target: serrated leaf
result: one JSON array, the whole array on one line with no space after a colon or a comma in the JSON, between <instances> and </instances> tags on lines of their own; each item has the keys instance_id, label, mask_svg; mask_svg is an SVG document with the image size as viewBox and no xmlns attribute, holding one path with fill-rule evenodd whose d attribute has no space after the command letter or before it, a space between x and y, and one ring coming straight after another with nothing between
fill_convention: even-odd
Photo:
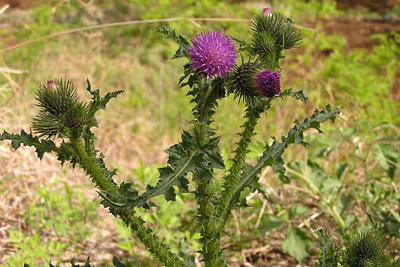
<instances>
[{"instance_id":1,"label":"serrated leaf","mask_svg":"<svg viewBox=\"0 0 400 267\"><path fill-rule=\"evenodd\" d=\"M319 246L321 251L321 253L318 260L318 267L338 267L340 262L340 250L341 248L336 245L328 235L323 232L323 230L319 230L317 233L320 237L322 239Z\"/></svg>"},{"instance_id":2,"label":"serrated leaf","mask_svg":"<svg viewBox=\"0 0 400 267\"><path fill-rule=\"evenodd\" d=\"M250 44L247 42L246 41L235 38L233 38L234 41L239 44L238 51L240 52L245 51L249 51L250 53L251 49L251 44Z\"/></svg>"},{"instance_id":3,"label":"serrated leaf","mask_svg":"<svg viewBox=\"0 0 400 267\"><path fill-rule=\"evenodd\" d=\"M38 137L34 137L31 133L29 134L23 130L22 129L21 134L11 134L7 132L6 131L1 134L0 135L0 141L6 140L10 140L12 148L16 150L22 145L34 147L36 150L37 156L41 159L42 159L45 153L56 152L58 152L58 149L53 141L47 140L39 140L39 138Z\"/></svg>"},{"instance_id":4,"label":"serrated leaf","mask_svg":"<svg viewBox=\"0 0 400 267\"><path fill-rule=\"evenodd\" d=\"M237 200L238 202L240 192L242 192L245 187L252 187L258 179L258 175L260 174L262 169L268 166L272 167L273 171L278 174L282 182L286 183L290 182L289 178L287 177L283 159L281 157L287 147L291 144L300 144L305 145L304 138L304 132L309 129L313 128L321 131L320 128L320 124L328 120L332 120L333 121L340 112L339 108L333 109L329 104L322 110L316 110L312 116L306 119L300 124L296 119L295 126L289 130L287 137L283 137L281 142L275 139L271 146L266 144L265 150L255 166L246 166L240 178L240 181L234 192L235 196L231 204L234 205Z\"/></svg>"},{"instance_id":5,"label":"serrated leaf","mask_svg":"<svg viewBox=\"0 0 400 267\"><path fill-rule=\"evenodd\" d=\"M148 185L145 193L144 193L133 200L129 200L123 207L128 208L138 206L142 206L148 202L153 197L163 194L167 200L175 200L175 195L176 197L174 186L178 186L182 192L188 192L188 186L189 182L185 179L188 172L194 170L196 167L195 161L198 161L198 157L200 150L195 147L193 138L189 133L184 131L182 134L182 142L172 146L165 151L169 155L168 164L166 167L159 168L159 182L154 186Z\"/></svg>"},{"instance_id":6,"label":"serrated leaf","mask_svg":"<svg viewBox=\"0 0 400 267\"><path fill-rule=\"evenodd\" d=\"M221 137L215 137L210 140L208 144L204 145L202 149L204 152L203 158L208 162L209 167L219 169L225 169L225 165L221 155L221 151L218 145L220 138Z\"/></svg>"},{"instance_id":7,"label":"serrated leaf","mask_svg":"<svg viewBox=\"0 0 400 267\"><path fill-rule=\"evenodd\" d=\"M309 256L309 251L311 247L313 244L313 240L304 232L299 229L294 227L290 227L287 232L285 238L282 243L282 248L285 253L287 253L293 257L300 263Z\"/></svg>"},{"instance_id":8,"label":"serrated leaf","mask_svg":"<svg viewBox=\"0 0 400 267\"><path fill-rule=\"evenodd\" d=\"M106 109L106 107L108 103L112 98L116 98L119 94L123 93L123 90L120 90L112 92L107 93L103 98L102 96L101 98L99 89L95 90L92 90L92 89L89 79L87 79L87 91L92 95L92 99L88 106L89 114L93 116L100 109ZM96 123L94 120L93 124L94 127Z\"/></svg>"},{"instance_id":9,"label":"serrated leaf","mask_svg":"<svg viewBox=\"0 0 400 267\"><path fill-rule=\"evenodd\" d=\"M159 32L165 35L166 35L166 37L171 39L175 41L179 46L179 47L172 59L185 57L190 58L187 48L190 44L183 35L179 34L178 35L174 29L169 29L167 26L163 25L163 26L153 29L157 32Z\"/></svg>"},{"instance_id":10,"label":"serrated leaf","mask_svg":"<svg viewBox=\"0 0 400 267\"><path fill-rule=\"evenodd\" d=\"M147 205L149 200L159 195L164 195L166 200L171 201L175 200L176 195L174 186L178 187L180 192L185 193L189 191L189 182L186 177L189 172L197 173L196 177L200 177L203 179L212 179L213 177L212 168L224 168L224 165L220 151L218 146L219 138L211 138L208 143L200 147L198 147L194 138L190 133L183 131L181 136L182 141L166 150L166 152L169 156L167 163L168 165L159 169L159 180L155 186L148 185L145 193L133 199L128 199L127 203L122 206L125 208Z\"/></svg>"},{"instance_id":11,"label":"serrated leaf","mask_svg":"<svg viewBox=\"0 0 400 267\"><path fill-rule=\"evenodd\" d=\"M303 90L302 90L295 92L290 88L282 92L278 97L284 98L282 97L287 96L289 96L301 101L304 103L307 103L308 99L309 98L305 95Z\"/></svg>"},{"instance_id":12,"label":"serrated leaf","mask_svg":"<svg viewBox=\"0 0 400 267\"><path fill-rule=\"evenodd\" d=\"M79 161L78 157L76 157L73 147L68 143L66 143L63 141L60 146L57 153L58 157L57 159L61 162L61 166L62 165L66 162L64 161L70 161L73 166L75 166Z\"/></svg>"}]
</instances>

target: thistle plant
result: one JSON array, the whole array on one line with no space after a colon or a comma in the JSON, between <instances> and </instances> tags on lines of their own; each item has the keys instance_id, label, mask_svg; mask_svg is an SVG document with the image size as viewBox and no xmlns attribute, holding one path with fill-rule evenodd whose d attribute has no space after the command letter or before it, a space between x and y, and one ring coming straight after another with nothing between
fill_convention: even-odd
<instances>
[{"instance_id":1,"label":"thistle plant","mask_svg":"<svg viewBox=\"0 0 400 267\"><path fill-rule=\"evenodd\" d=\"M320 250L321 248L321 253L317 267L396 267L400 266L400 260L391 260L390 256L386 254L385 249L388 243L388 239L383 234L376 226L367 229L363 229L360 233L353 235L350 241L343 247L334 243L330 237L321 230L319 232L321 239Z\"/></svg>"},{"instance_id":2,"label":"thistle plant","mask_svg":"<svg viewBox=\"0 0 400 267\"><path fill-rule=\"evenodd\" d=\"M68 162L83 169L96 187L102 200L101 204L131 229L133 236L140 240L152 254L163 266L172 267L193 266L185 261L181 254L174 254L157 236L138 213L137 208L156 209L153 199L161 194L169 201L174 201L177 194L194 194L196 202L198 222L200 226L202 248L200 252L205 267L218 267L229 266L221 248L221 240L232 210L246 207L245 188L263 193L259 180L263 168L271 167L283 183L290 183L282 156L290 144L300 144L307 147L303 132L312 128L322 133L321 124L329 120L334 121L341 111L328 105L321 110L316 109L312 115L301 122L297 120L287 134L266 143L264 151L255 165L247 164L246 159L260 117L265 115L278 99L292 98L307 103L307 98L303 91L281 90L281 63L287 50L294 48L301 43L301 33L294 25L292 20L278 13L264 10L253 19L252 26L252 36L249 41L236 39L219 30L206 30L196 35L191 42L167 27L160 27L155 30L174 40L180 46L172 58L182 58L188 61L183 67L183 75L179 80L179 86L189 88L187 95L193 105L193 118L182 133L180 142L167 149L168 159L167 164L159 169L159 180L155 186L148 185L144 193L140 194L134 182L125 182L118 184L113 180L117 170L108 169L101 152L96 148L93 128L98 126L96 115L99 110L104 109L110 100L118 96L122 91L111 92L101 98L99 90L93 90L89 81L87 91L92 97L90 102L79 101L74 85L67 80L54 80L41 85L36 95L39 113L33 120L30 134L24 131L19 134L1 133L0 140L10 140L13 148L17 149L22 145L34 147L40 160L47 153L54 153L62 164ZM218 108L218 101L234 94L233 105L243 101L246 109L244 120L229 169L222 160L219 144L221 137L217 133L217 123L214 119L214 114ZM224 177L216 177L214 169L224 169ZM216 188L216 179L223 179L222 191ZM196 190L188 189L192 181Z\"/></svg>"}]
</instances>

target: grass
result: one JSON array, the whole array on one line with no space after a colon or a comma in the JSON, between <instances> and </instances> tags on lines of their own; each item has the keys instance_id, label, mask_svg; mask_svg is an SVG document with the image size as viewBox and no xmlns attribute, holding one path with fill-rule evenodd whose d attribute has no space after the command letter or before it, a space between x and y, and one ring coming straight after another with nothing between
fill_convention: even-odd
<instances>
[{"instance_id":1,"label":"grass","mask_svg":"<svg viewBox=\"0 0 400 267\"><path fill-rule=\"evenodd\" d=\"M225 238L226 250L234 266L247 261L256 262L259 256L269 255L268 266L278 265L295 266L296 261L311 264L316 256L315 245L317 241L314 231L323 225L338 238L344 241L367 221L364 210L372 214L391 236L400 236L398 160L399 154L399 101L391 96L398 68L396 58L400 52L394 37L379 35L380 43L370 50L360 49L346 50L346 39L341 35L330 35L323 32L321 23L314 29L303 29L305 39L300 49L286 55L283 86L304 89L311 99L305 110L295 101L279 102L263 120L250 152L254 160L262 151L262 140L285 131L291 126L295 116L305 117L316 107L321 107L328 102L341 105L347 120L324 126L326 137L307 136L311 146L309 155L299 147L286 154L293 183L283 187L269 169L263 173L263 184L268 196L268 201L249 192L251 208L241 213L234 211L235 220L229 226L229 236ZM68 77L75 82L82 97L87 97L84 92L87 77L104 92L119 89L125 89L123 96L112 103L99 119L98 142L109 164L118 168L120 181L134 179L144 186L148 181L156 182L156 166L166 160L163 150L178 139L179 133L191 117L185 89L177 89L176 82L180 75L182 62L169 60L176 47L152 31L154 24L108 28L100 31L86 31L34 43L2 54L1 66L30 72L21 74L0 73L0 128L14 131L29 127L28 123L35 112L34 94L38 84L50 78ZM0 242L6 242L0 258L4 266L21 266L25 262L35 266L44 266L51 258L54 263L63 263L74 256L83 262L90 253L94 263L109 262L113 253L133 266L157 266L139 244L130 238L127 229L99 208L97 197L82 173L67 166L62 171L52 157L46 157L40 164L29 149L16 153L11 151L8 144L0 144L0 199L10 215L0 217ZM144 5L134 0L88 7L71 0L70 4L41 5L33 9L28 22L20 29L0 29L0 48L64 30L99 23L139 19L153 19L169 17L207 17L250 18L260 7L252 5L233 4L222 1L149 1ZM176 203L167 203L161 198L156 200L159 207L154 213L142 212L148 223L155 226L166 243L172 244L176 250L189 243L188 252L200 249L197 225L188 216L193 212L192 199L182 195ZM347 14L330 1L286 1L274 1L274 8L294 17L301 24L307 19L326 19ZM217 113L218 133L223 137L223 158L229 158L241 121L237 119L244 109L232 99L222 101ZM250 31L245 23L223 22L198 22L205 28L218 27L235 36L246 36ZM183 21L168 24L190 37L200 29L194 24ZM304 250L300 254L280 248L283 241L304 240ZM338 216L334 216L333 209L346 224L341 228ZM400 250L394 243L391 250L394 255Z\"/></svg>"}]
</instances>

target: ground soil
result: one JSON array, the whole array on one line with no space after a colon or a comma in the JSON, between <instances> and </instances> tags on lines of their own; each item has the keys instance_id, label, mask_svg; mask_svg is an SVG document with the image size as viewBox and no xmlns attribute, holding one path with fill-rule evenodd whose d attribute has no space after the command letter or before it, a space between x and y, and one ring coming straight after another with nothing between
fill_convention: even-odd
<instances>
[{"instance_id":1,"label":"ground soil","mask_svg":"<svg viewBox=\"0 0 400 267\"><path fill-rule=\"evenodd\" d=\"M393 9L396 3L396 0L337 0L338 7L341 9L356 8L365 8L369 10L370 11L377 12L381 14L383 14Z\"/></svg>"},{"instance_id":2,"label":"ground soil","mask_svg":"<svg viewBox=\"0 0 400 267\"><path fill-rule=\"evenodd\" d=\"M0 8L5 5L7 4L11 7L9 8L21 8L26 9L24 8L29 8L39 3L38 2L37 0L0 0Z\"/></svg>"}]
</instances>

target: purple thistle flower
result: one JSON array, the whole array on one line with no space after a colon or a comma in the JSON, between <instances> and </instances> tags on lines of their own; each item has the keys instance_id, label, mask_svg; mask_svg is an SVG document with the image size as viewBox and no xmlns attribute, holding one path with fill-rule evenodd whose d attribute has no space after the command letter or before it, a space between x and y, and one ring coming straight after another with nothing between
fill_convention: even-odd
<instances>
[{"instance_id":1,"label":"purple thistle flower","mask_svg":"<svg viewBox=\"0 0 400 267\"><path fill-rule=\"evenodd\" d=\"M278 73L269 71L267 70L263 70L258 73L257 74L255 78L255 87L260 93L262 95L270 98L280 93L280 76Z\"/></svg>"},{"instance_id":2,"label":"purple thistle flower","mask_svg":"<svg viewBox=\"0 0 400 267\"><path fill-rule=\"evenodd\" d=\"M197 34L192 41L193 47L189 47L188 50L192 58L192 64L193 68L207 75L207 77L218 76L226 76L231 70L232 72L237 56L237 52L232 39L227 36L222 32L218 31L209 31L199 34Z\"/></svg>"}]
</instances>

